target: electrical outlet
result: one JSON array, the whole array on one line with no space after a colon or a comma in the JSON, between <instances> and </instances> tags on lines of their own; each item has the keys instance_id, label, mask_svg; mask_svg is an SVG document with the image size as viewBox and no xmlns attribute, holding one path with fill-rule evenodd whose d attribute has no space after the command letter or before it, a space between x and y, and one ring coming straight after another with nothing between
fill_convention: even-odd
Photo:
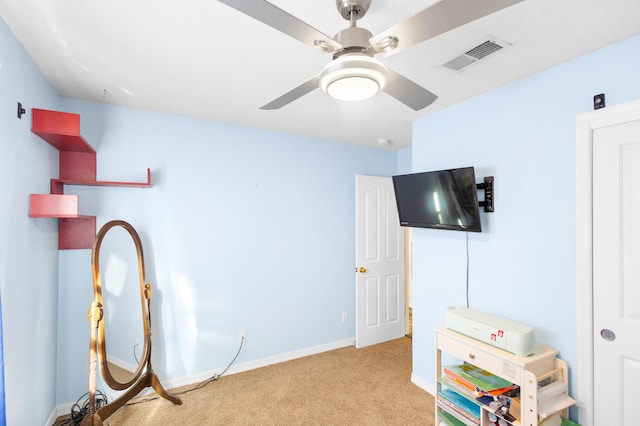
<instances>
[{"instance_id":1,"label":"electrical outlet","mask_svg":"<svg viewBox=\"0 0 640 426\"><path fill-rule=\"evenodd\" d=\"M342 315L342 322L347 322L348 318L348 316L347 312L343 312Z\"/></svg>"},{"instance_id":2,"label":"electrical outlet","mask_svg":"<svg viewBox=\"0 0 640 426\"><path fill-rule=\"evenodd\" d=\"M242 342L240 343L244 342L242 341L246 342L247 335L246 334L246 330L240 330L238 334L238 342Z\"/></svg>"}]
</instances>

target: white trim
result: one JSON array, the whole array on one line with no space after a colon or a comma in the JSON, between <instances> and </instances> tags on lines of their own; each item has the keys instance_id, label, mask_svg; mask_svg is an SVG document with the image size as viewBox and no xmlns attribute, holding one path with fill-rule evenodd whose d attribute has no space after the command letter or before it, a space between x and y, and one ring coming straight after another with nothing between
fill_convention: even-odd
<instances>
[{"instance_id":1,"label":"white trim","mask_svg":"<svg viewBox=\"0 0 640 426\"><path fill-rule=\"evenodd\" d=\"M420 388L424 390L430 394L435 397L436 395L436 388L434 384L418 376L414 373L412 371L411 378L411 382L413 383Z\"/></svg>"},{"instance_id":2,"label":"white trim","mask_svg":"<svg viewBox=\"0 0 640 426\"><path fill-rule=\"evenodd\" d=\"M577 382L577 391L579 422L584 426L593 426L593 373L594 369L593 358L593 313L592 240L593 236L592 225L592 174L593 130L640 119L640 101L633 101L612 107L578 115L576 125L576 286L578 357Z\"/></svg>"},{"instance_id":3,"label":"white trim","mask_svg":"<svg viewBox=\"0 0 640 426\"><path fill-rule=\"evenodd\" d=\"M46 423L45 422L45 426L52 426L55 422L58 417L64 414L59 414L59 411L57 406L52 412L49 417ZM70 406L68 411L65 414L68 414L70 410Z\"/></svg>"},{"instance_id":4,"label":"white trim","mask_svg":"<svg viewBox=\"0 0 640 426\"><path fill-rule=\"evenodd\" d=\"M270 357L234 365L233 364L224 375L229 375L243 372L304 357L334 350L354 345L354 338L343 340L322 345L307 348ZM218 369L189 376L165 380L161 381L166 389L172 389L192 384L201 382L210 378L216 374L220 374L224 367Z\"/></svg>"},{"instance_id":5,"label":"white trim","mask_svg":"<svg viewBox=\"0 0 640 426\"><path fill-rule=\"evenodd\" d=\"M354 346L354 338L350 338L326 344L311 347L270 357L260 359L231 366L225 374L225 376L242 372L300 358L350 346ZM173 379L161 380L162 384L165 389L172 389L202 382L223 371L224 367L221 368L197 374ZM77 401L56 406L45 426L52 426L58 417L70 414L71 408ZM125 391L117 392L112 392L107 395L108 399L112 400ZM138 394L138 396L153 393L152 389L148 388Z\"/></svg>"},{"instance_id":6,"label":"white trim","mask_svg":"<svg viewBox=\"0 0 640 426\"><path fill-rule=\"evenodd\" d=\"M109 355L108 361L110 365L111 364L115 365L115 366L132 373L135 372L138 367L138 365L128 362L113 356Z\"/></svg>"}]
</instances>

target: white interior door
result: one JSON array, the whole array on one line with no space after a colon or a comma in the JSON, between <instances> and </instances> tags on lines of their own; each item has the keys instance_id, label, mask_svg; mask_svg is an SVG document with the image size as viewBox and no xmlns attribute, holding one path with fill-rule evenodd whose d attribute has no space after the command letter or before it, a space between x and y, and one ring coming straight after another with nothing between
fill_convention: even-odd
<instances>
[{"instance_id":1,"label":"white interior door","mask_svg":"<svg viewBox=\"0 0 640 426\"><path fill-rule=\"evenodd\" d=\"M640 424L636 405L640 398L640 170L640 120L593 130L593 265L594 385L594 425L611 425L630 426Z\"/></svg>"},{"instance_id":2,"label":"white interior door","mask_svg":"<svg viewBox=\"0 0 640 426\"><path fill-rule=\"evenodd\" d=\"M355 343L358 348L379 343L404 336L405 331L405 320L403 232L399 224L392 181L389 177L358 176L356 178L356 263L356 336Z\"/></svg>"}]
</instances>

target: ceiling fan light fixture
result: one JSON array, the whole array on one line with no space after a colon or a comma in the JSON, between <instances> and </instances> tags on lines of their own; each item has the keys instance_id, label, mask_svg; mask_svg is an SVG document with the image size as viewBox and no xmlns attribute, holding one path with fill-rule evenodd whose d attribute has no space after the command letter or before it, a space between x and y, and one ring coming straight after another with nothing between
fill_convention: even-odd
<instances>
[{"instance_id":1,"label":"ceiling fan light fixture","mask_svg":"<svg viewBox=\"0 0 640 426\"><path fill-rule=\"evenodd\" d=\"M328 95L335 99L346 101L356 101L368 99L378 93L380 89L378 83L374 80L367 77L355 76L348 76L346 77L335 80L329 84L326 90Z\"/></svg>"},{"instance_id":2,"label":"ceiling fan light fixture","mask_svg":"<svg viewBox=\"0 0 640 426\"><path fill-rule=\"evenodd\" d=\"M341 56L335 59L326 66L320 74L319 79L320 88L327 94L333 98L340 100L355 101L367 99L373 96L383 89L386 83L386 69L383 64L374 58L364 54L358 53L349 53Z\"/></svg>"}]
</instances>

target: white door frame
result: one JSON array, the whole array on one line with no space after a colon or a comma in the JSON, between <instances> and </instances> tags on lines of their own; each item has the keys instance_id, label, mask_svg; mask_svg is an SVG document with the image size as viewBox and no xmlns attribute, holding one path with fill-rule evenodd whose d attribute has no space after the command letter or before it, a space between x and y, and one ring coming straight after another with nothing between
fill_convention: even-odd
<instances>
[{"instance_id":1,"label":"white door frame","mask_svg":"<svg viewBox=\"0 0 640 426\"><path fill-rule=\"evenodd\" d=\"M412 305L412 260L413 256L412 251L412 227L405 227L404 230L404 288L405 299L404 303L405 307L405 334L409 334L409 327L410 321L409 316L410 308Z\"/></svg>"},{"instance_id":2,"label":"white door frame","mask_svg":"<svg viewBox=\"0 0 640 426\"><path fill-rule=\"evenodd\" d=\"M593 220L592 216L593 130L640 119L640 100L626 103L583 114L577 116L576 135L576 284L578 361L577 378L577 391L579 422L584 426L593 426L593 391L594 387L593 376L594 363L593 358L593 281L592 266L593 268L592 247L593 236L592 227Z\"/></svg>"}]
</instances>

